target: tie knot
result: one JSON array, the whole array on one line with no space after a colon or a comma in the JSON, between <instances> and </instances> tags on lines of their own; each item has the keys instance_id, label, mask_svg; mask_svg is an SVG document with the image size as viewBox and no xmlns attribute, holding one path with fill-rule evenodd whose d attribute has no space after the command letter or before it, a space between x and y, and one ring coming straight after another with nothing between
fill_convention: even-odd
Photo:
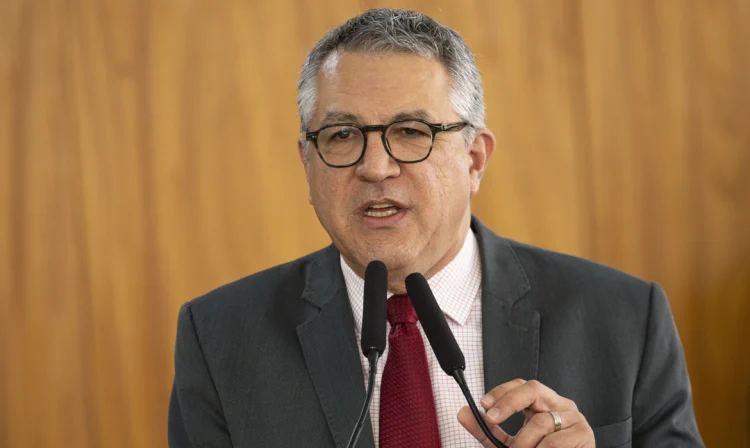
<instances>
[{"instance_id":1,"label":"tie knot","mask_svg":"<svg viewBox=\"0 0 750 448\"><path fill-rule=\"evenodd\" d=\"M393 295L387 302L387 320L392 325L399 323L410 323L414 324L419 320L413 307L409 296L405 294L400 295Z\"/></svg>"}]
</instances>

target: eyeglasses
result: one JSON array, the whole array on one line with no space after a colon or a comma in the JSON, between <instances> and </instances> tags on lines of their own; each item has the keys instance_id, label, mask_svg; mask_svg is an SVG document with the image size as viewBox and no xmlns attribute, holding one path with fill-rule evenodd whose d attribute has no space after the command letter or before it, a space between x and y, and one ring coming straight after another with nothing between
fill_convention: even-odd
<instances>
[{"instance_id":1,"label":"eyeglasses","mask_svg":"<svg viewBox=\"0 0 750 448\"><path fill-rule=\"evenodd\" d=\"M458 132L471 124L464 122L445 124L435 124L413 119L396 121L386 125L357 126L353 124L335 124L324 126L317 130L305 133L305 140L313 142L321 159L326 165L336 168L343 168L353 166L360 162L364 155L367 145L367 134L371 132L380 131L383 145L390 156L399 163L417 163L427 159L432 150L436 134L440 132Z\"/></svg>"}]
</instances>

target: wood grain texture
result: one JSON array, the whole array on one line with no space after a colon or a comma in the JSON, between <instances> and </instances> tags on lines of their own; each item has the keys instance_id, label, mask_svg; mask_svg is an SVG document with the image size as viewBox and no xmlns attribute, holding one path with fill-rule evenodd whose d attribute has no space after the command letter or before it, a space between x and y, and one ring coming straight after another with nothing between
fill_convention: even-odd
<instances>
[{"instance_id":1,"label":"wood grain texture","mask_svg":"<svg viewBox=\"0 0 750 448\"><path fill-rule=\"evenodd\" d=\"M166 447L166 421L176 317L180 304L221 284L320 248L329 242L308 203L302 167L297 158L296 79L305 54L324 32L372 6L415 7L459 30L475 53L485 81L489 125L498 136L498 148L474 205L477 216L506 236L597 260L660 283L666 288L687 353L699 424L708 446L750 446L750 363L748 353L750 303L750 189L750 1L612 0L480 0L380 1L228 0L217 4L192 0L5 0L0 3L0 447Z\"/></svg>"}]
</instances>

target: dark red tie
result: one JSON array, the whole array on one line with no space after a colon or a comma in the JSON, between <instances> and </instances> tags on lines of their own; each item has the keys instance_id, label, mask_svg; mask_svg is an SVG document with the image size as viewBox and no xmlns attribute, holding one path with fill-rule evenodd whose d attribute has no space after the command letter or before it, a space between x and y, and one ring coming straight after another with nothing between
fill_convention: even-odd
<instances>
[{"instance_id":1,"label":"dark red tie","mask_svg":"<svg viewBox=\"0 0 750 448\"><path fill-rule=\"evenodd\" d=\"M379 432L380 448L411 447L427 447L432 448L441 446L434 400L424 344L421 333L416 324L418 319L408 295L394 295L387 301L387 318L391 326L388 341L389 345L387 359L381 382Z\"/></svg>"}]
</instances>

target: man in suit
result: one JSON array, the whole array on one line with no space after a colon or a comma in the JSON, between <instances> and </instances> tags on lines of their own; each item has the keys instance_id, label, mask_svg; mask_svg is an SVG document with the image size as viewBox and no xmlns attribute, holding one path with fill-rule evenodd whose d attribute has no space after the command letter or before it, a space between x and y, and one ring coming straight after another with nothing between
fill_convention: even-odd
<instances>
[{"instance_id":1,"label":"man in suit","mask_svg":"<svg viewBox=\"0 0 750 448\"><path fill-rule=\"evenodd\" d=\"M395 10L373 10L354 18L324 36L308 55L301 72L298 103L303 133L298 148L309 186L309 200L334 244L318 252L231 283L185 304L179 313L175 360L175 378L169 414L169 440L172 447L345 447L365 397L366 363L358 348L362 322L362 292L365 267L373 260L382 260L388 268L389 345L380 364L370 416L357 446L491 446L469 411L456 384L440 370L430 346L424 344L405 289L405 277L414 272L424 273L467 359L466 375L469 388L486 411L485 418L498 440L515 447L602 447L703 446L694 417L684 356L665 295L659 286L587 261L503 239L472 217L470 205L495 146L495 136L484 125L483 89L473 56L456 32L419 13Z\"/></svg>"}]
</instances>

